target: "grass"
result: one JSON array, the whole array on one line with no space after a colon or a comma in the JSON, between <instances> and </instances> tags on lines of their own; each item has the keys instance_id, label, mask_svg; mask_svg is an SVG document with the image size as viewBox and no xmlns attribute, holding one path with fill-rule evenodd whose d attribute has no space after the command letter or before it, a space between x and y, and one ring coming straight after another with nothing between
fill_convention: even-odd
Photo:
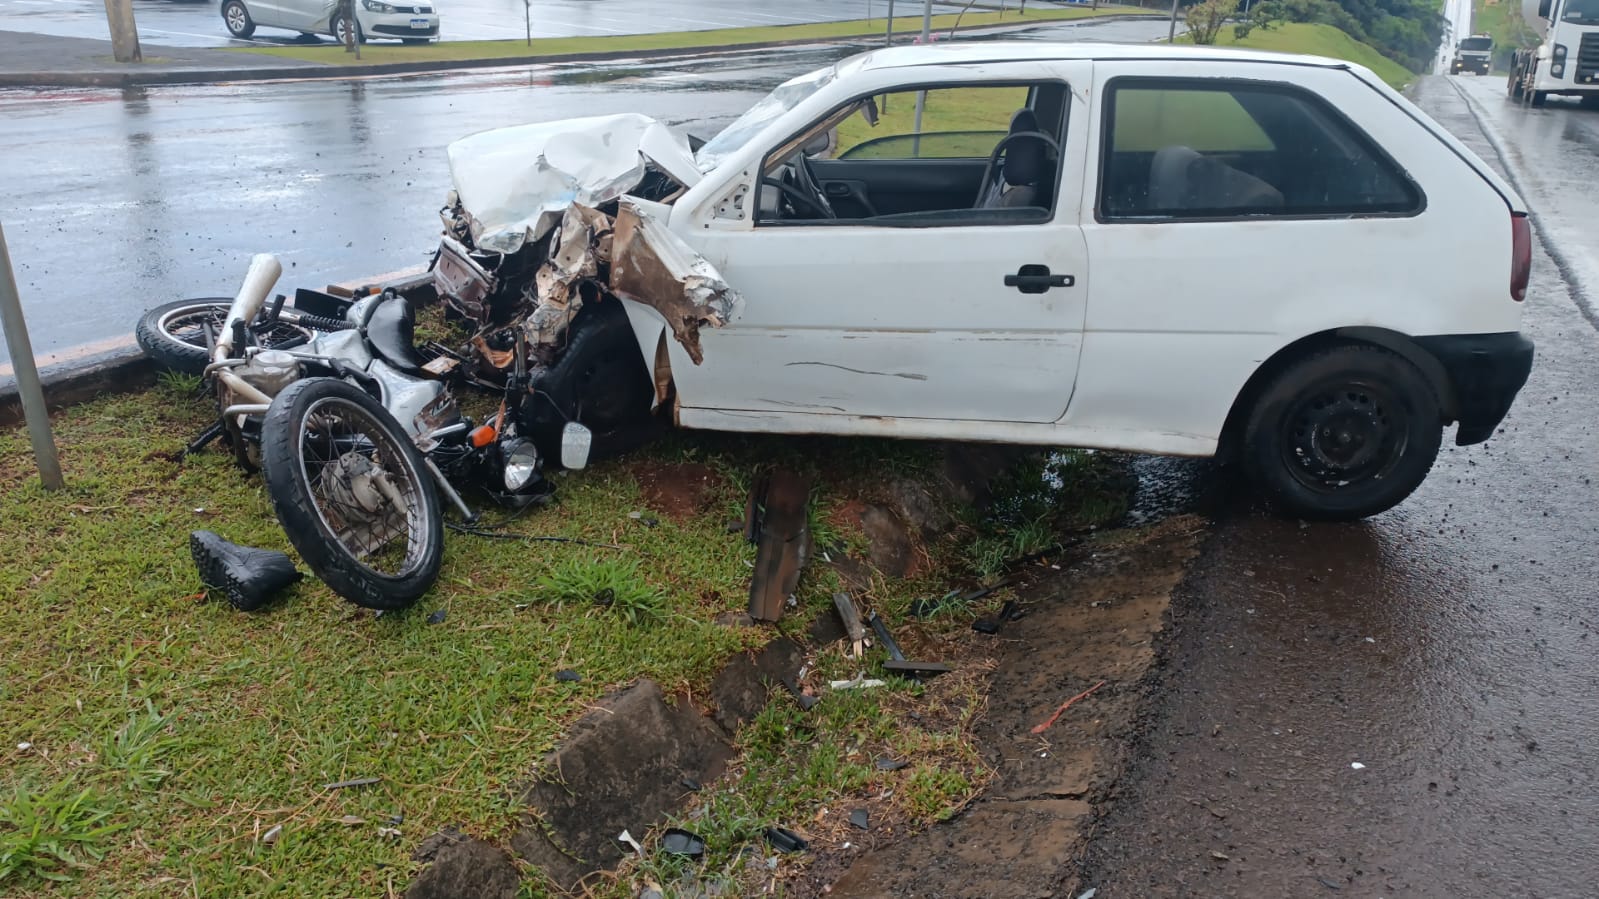
<instances>
[{"instance_id":1,"label":"grass","mask_svg":"<svg viewBox=\"0 0 1599 899\"><path fill-rule=\"evenodd\" d=\"M1269 29L1255 29L1244 39L1238 40L1230 27L1224 27L1218 37L1218 45L1246 47L1253 49L1324 56L1349 61L1368 67L1392 87L1400 88L1414 79L1414 73L1381 55L1375 48L1354 39L1335 26L1324 24L1276 23Z\"/></svg>"},{"instance_id":2,"label":"grass","mask_svg":"<svg viewBox=\"0 0 1599 899\"><path fill-rule=\"evenodd\" d=\"M470 60L540 58L756 44L882 36L888 28L885 18L791 25L590 37L535 38L530 45L526 40L450 41L412 46L381 44L363 45L360 61L341 47L332 45L240 48L236 51L339 65L461 61ZM1090 9L1037 8L1022 13L1015 10L967 13L961 21L961 27L1052 22L1113 14L1137 14L1149 11L1128 7L1103 6L1097 11ZM922 22L919 16L895 16L892 31L907 38L920 34ZM933 16L932 30L947 33L957 20L955 13Z\"/></svg>"},{"instance_id":3,"label":"grass","mask_svg":"<svg viewBox=\"0 0 1599 899\"><path fill-rule=\"evenodd\" d=\"M1011 114L1026 104L1026 87L977 87L934 90L927 93L923 114L921 156L936 158L987 157L1007 130ZM915 114L916 92L896 92L879 99L880 108L878 125L874 127L857 114L839 124L835 156L842 156L862 143L915 134ZM883 156L905 158L911 155L910 148L898 142L887 143ZM868 146L851 158L873 158L879 155Z\"/></svg>"},{"instance_id":4,"label":"grass","mask_svg":"<svg viewBox=\"0 0 1599 899\"><path fill-rule=\"evenodd\" d=\"M259 613L244 614L202 593L187 550L187 532L202 527L247 544L290 551L258 477L244 477L217 448L177 462L172 455L215 415L188 379L167 378L147 393L107 397L65 410L54 421L68 488L51 494L37 484L25 431L0 431L0 623L0 895L374 895L404 888L418 841L448 824L503 845L519 822L511 791L599 696L645 675L671 691L699 692L732 653L768 639L769 629L730 629L712 619L745 606L753 549L726 526L743 511L744 489L760 465L790 465L814 477L819 537L852 551L865 545L856 525L833 513L899 477L928 478L942 459L929 444L677 434L631 457L560 477L557 505L489 524L511 534L569 537L616 548L448 534L443 572L434 591L410 612L378 616L344 602L310 577ZM729 829L756 818L796 820L802 807L878 787L901 790L912 821L932 821L963 801L985 779L962 725L980 704L979 682L951 678L933 702L904 682L858 699L828 696L822 725L779 705L741 738L750 750L714 814ZM915 579L879 580L859 597L898 625L914 597L941 595L970 571L959 548L979 536L977 520L962 539L932 549L933 563ZM651 507L638 478L645 469L693 462L720 475L702 512L676 520ZM800 582L794 628L827 609L838 579L825 566L811 565ZM859 752L923 752L903 772L862 771ZM817 676L853 677L861 663L835 658L818 663ZM381 778L370 786L329 791L327 783L361 777ZM570 667L581 682L557 682L555 672ZM398 839L381 831L398 818Z\"/></svg>"}]
</instances>

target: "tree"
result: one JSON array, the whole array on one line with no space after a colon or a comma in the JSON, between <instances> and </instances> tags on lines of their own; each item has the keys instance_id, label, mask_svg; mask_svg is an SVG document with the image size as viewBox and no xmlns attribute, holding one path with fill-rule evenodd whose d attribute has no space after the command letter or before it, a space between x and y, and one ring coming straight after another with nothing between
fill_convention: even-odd
<instances>
[{"instance_id":1,"label":"tree","mask_svg":"<svg viewBox=\"0 0 1599 899\"><path fill-rule=\"evenodd\" d=\"M1218 33L1227 20L1237 11L1238 0L1204 0L1187 9L1186 19L1193 42L1200 45L1210 45L1215 43Z\"/></svg>"}]
</instances>

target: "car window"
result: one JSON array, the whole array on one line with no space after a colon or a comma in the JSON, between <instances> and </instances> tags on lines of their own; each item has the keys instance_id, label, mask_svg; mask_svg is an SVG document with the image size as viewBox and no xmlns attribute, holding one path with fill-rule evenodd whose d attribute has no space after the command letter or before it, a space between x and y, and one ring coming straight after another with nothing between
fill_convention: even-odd
<instances>
[{"instance_id":1,"label":"car window","mask_svg":"<svg viewBox=\"0 0 1599 899\"><path fill-rule=\"evenodd\" d=\"M779 86L700 148L696 155L696 162L701 172L709 172L724 159L736 152L763 129L832 81L836 76L835 67L827 67L793 78Z\"/></svg>"},{"instance_id":2,"label":"car window","mask_svg":"<svg viewBox=\"0 0 1599 899\"><path fill-rule=\"evenodd\" d=\"M1053 215L1068 91L1060 82L972 86L928 86L851 99L768 153L758 194L757 224L816 223L914 227L1047 221ZM918 95L924 95L918 126Z\"/></svg>"},{"instance_id":3,"label":"car window","mask_svg":"<svg viewBox=\"0 0 1599 899\"><path fill-rule=\"evenodd\" d=\"M986 159L1006 132L1014 112L1027 104L1027 88L1023 86L955 87L926 90L920 129L916 128L917 91L898 91L877 97L878 121L875 126L859 116L839 124L835 155L841 158L977 158Z\"/></svg>"},{"instance_id":4,"label":"car window","mask_svg":"<svg viewBox=\"0 0 1599 899\"><path fill-rule=\"evenodd\" d=\"M1365 135L1319 98L1299 89L1253 82L1119 79L1107 87L1107 124L1098 209L1102 220L1286 216L1405 214L1421 209L1421 194L1414 182Z\"/></svg>"}]
</instances>

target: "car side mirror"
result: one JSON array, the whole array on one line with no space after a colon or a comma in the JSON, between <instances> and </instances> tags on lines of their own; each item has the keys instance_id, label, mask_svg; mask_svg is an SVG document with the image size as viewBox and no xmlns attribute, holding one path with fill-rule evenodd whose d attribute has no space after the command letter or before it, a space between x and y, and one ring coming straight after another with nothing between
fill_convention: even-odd
<instances>
[{"instance_id":1,"label":"car side mirror","mask_svg":"<svg viewBox=\"0 0 1599 899\"><path fill-rule=\"evenodd\" d=\"M869 97L861 104L860 113L870 126L875 128L879 122L879 110L874 97Z\"/></svg>"},{"instance_id":2,"label":"car side mirror","mask_svg":"<svg viewBox=\"0 0 1599 899\"><path fill-rule=\"evenodd\" d=\"M592 445L592 433L587 427L575 422L568 422L563 428L561 447L561 464L563 468L577 470L586 467Z\"/></svg>"},{"instance_id":3,"label":"car side mirror","mask_svg":"<svg viewBox=\"0 0 1599 899\"><path fill-rule=\"evenodd\" d=\"M803 146L802 151L806 157L818 156L826 153L831 145L831 134L824 131L813 138Z\"/></svg>"}]
</instances>

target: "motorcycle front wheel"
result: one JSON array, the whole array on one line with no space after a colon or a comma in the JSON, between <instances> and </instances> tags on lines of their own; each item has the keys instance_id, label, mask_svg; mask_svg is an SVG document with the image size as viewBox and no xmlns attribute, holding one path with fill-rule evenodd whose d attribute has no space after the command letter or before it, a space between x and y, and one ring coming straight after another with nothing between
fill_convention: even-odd
<instances>
[{"instance_id":1,"label":"motorcycle front wheel","mask_svg":"<svg viewBox=\"0 0 1599 899\"><path fill-rule=\"evenodd\" d=\"M162 368L182 373L201 374L210 361L207 336L208 328L214 333L222 327L233 301L224 297L208 297L176 301L152 308L139 319L135 331L136 340L145 353ZM282 320L254 329L253 337L255 344L268 349L309 339L314 334L308 329Z\"/></svg>"},{"instance_id":2,"label":"motorcycle front wheel","mask_svg":"<svg viewBox=\"0 0 1599 899\"><path fill-rule=\"evenodd\" d=\"M432 586L440 569L443 546L443 521L437 494L422 457L399 423L374 399L354 385L335 378L313 378L294 383L277 395L261 422L262 472L278 519L306 564L338 594L362 607L394 611L410 606Z\"/></svg>"}]
</instances>

